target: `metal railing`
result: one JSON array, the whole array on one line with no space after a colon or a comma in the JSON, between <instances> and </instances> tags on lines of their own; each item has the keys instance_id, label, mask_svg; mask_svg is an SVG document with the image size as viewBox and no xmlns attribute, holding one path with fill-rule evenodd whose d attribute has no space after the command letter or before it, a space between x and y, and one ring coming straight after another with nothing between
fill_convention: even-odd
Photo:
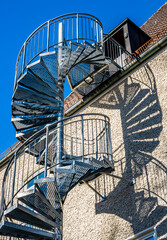
<instances>
[{"instance_id":1,"label":"metal railing","mask_svg":"<svg viewBox=\"0 0 167 240\"><path fill-rule=\"evenodd\" d=\"M11 205L15 203L17 194L28 188L30 183L33 184L34 179L39 177L42 173L42 177L51 177L54 173L49 169L52 169L67 161L71 161L71 166L75 169L75 162L77 161L89 163L93 158L100 161L106 158L112 163L112 152L111 143L110 124L107 116L99 114L80 114L82 115L73 116L51 124L47 126L32 136L21 145L15 152L11 158L5 172L3 182L2 189L0 215L2 217L5 210ZM57 134L59 126L63 129L63 147L59 148L57 145ZM61 160L57 160L58 149L62 149L63 151Z\"/></svg>"},{"instance_id":2,"label":"metal railing","mask_svg":"<svg viewBox=\"0 0 167 240\"><path fill-rule=\"evenodd\" d=\"M113 38L109 35L109 36L106 35L103 42L104 46L104 52L106 57L109 58L115 62L119 67L123 68L128 63L125 60L131 55L128 51Z\"/></svg>"},{"instance_id":3,"label":"metal railing","mask_svg":"<svg viewBox=\"0 0 167 240\"><path fill-rule=\"evenodd\" d=\"M138 58L140 54L141 54L147 50L149 48L155 44L158 44L158 41L163 38L163 37L167 35L167 27L163 29L161 29L163 30L159 32L159 33L155 35L140 47L133 53L131 54L124 60L125 64L128 64L129 63L136 58Z\"/></svg>"},{"instance_id":4,"label":"metal railing","mask_svg":"<svg viewBox=\"0 0 167 240\"><path fill-rule=\"evenodd\" d=\"M85 40L91 43L97 43L103 44L103 29L102 24L99 19L89 14L79 13L75 13L71 14L63 15L53 19L46 22L36 29L27 39L23 45L19 53L16 64L15 76L15 80L19 78L23 74L25 70L27 65L31 63L34 60L36 60L40 53L51 51L55 48L53 47L61 43L58 40L58 35L59 23L63 23L64 27L64 40L66 44L71 41L80 42Z\"/></svg>"},{"instance_id":5,"label":"metal railing","mask_svg":"<svg viewBox=\"0 0 167 240\"><path fill-rule=\"evenodd\" d=\"M11 146L3 152L0 154L0 160L4 158L5 157L6 157L20 145L22 144L20 143L22 142L18 141L16 142Z\"/></svg>"}]
</instances>

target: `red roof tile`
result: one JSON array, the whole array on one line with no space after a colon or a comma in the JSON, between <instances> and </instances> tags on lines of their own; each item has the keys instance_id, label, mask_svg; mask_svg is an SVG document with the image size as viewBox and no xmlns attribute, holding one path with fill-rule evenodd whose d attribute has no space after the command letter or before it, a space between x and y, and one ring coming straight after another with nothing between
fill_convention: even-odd
<instances>
[{"instance_id":1,"label":"red roof tile","mask_svg":"<svg viewBox=\"0 0 167 240\"><path fill-rule=\"evenodd\" d=\"M141 29L145 32L151 37L152 37L163 30L163 29L167 27L167 2L159 8L141 27Z\"/></svg>"}]
</instances>

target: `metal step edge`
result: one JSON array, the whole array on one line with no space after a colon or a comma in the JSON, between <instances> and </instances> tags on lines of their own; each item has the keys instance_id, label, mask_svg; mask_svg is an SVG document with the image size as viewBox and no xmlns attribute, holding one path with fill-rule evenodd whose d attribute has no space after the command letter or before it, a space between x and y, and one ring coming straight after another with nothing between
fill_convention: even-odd
<instances>
[{"instance_id":1,"label":"metal step edge","mask_svg":"<svg viewBox=\"0 0 167 240\"><path fill-rule=\"evenodd\" d=\"M3 220L0 226L0 231L6 236L23 237L28 237L26 238L33 237L35 238L33 239L39 239L40 236L40 239L53 239L55 238L55 234L48 232L36 229L13 223Z\"/></svg>"},{"instance_id":2,"label":"metal step edge","mask_svg":"<svg viewBox=\"0 0 167 240\"><path fill-rule=\"evenodd\" d=\"M25 223L39 227L44 229L51 230L57 227L57 228L59 227L58 224L57 224L44 216L37 213L21 205L17 202L16 204L6 210L5 211L4 213L5 217L8 217ZM16 214L17 213L19 214Z\"/></svg>"},{"instance_id":3,"label":"metal step edge","mask_svg":"<svg viewBox=\"0 0 167 240\"><path fill-rule=\"evenodd\" d=\"M38 212L38 209L34 206L25 200L24 197L28 196L29 195L35 194L35 193L39 194L42 199L46 204L47 205L49 205L50 209L55 214L58 219L62 220L62 216L56 211L46 198L43 194L36 190L36 186L35 185L30 189L29 189L26 191L22 193L18 193L17 195L17 199L29 206L34 209ZM46 213L45 216L47 216Z\"/></svg>"}]
</instances>

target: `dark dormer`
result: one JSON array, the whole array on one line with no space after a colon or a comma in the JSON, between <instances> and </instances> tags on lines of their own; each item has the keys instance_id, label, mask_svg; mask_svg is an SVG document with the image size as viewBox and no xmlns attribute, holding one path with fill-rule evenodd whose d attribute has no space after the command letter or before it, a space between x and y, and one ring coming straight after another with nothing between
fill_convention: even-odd
<instances>
[{"instance_id":1,"label":"dark dormer","mask_svg":"<svg viewBox=\"0 0 167 240\"><path fill-rule=\"evenodd\" d=\"M122 46L129 52L132 53L134 52L141 46L151 38L135 24L129 19L127 18L121 23L106 36L110 36L113 38Z\"/></svg>"}]
</instances>

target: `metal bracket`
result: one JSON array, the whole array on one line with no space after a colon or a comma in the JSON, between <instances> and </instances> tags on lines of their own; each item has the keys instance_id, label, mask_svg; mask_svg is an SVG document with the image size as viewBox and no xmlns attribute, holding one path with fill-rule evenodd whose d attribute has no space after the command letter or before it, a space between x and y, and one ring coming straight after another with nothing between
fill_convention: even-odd
<instances>
[{"instance_id":1,"label":"metal bracket","mask_svg":"<svg viewBox=\"0 0 167 240\"><path fill-rule=\"evenodd\" d=\"M136 183L135 178L129 179L128 179L121 177L108 173L102 173L100 174L105 174L109 176L117 178L128 182L132 185L134 185Z\"/></svg>"},{"instance_id":2,"label":"metal bracket","mask_svg":"<svg viewBox=\"0 0 167 240\"><path fill-rule=\"evenodd\" d=\"M103 197L98 191L97 193L97 190L92 187L89 183L83 180L81 181L84 183L90 188L98 195L101 197L101 201L104 201L106 198L105 194Z\"/></svg>"}]
</instances>

